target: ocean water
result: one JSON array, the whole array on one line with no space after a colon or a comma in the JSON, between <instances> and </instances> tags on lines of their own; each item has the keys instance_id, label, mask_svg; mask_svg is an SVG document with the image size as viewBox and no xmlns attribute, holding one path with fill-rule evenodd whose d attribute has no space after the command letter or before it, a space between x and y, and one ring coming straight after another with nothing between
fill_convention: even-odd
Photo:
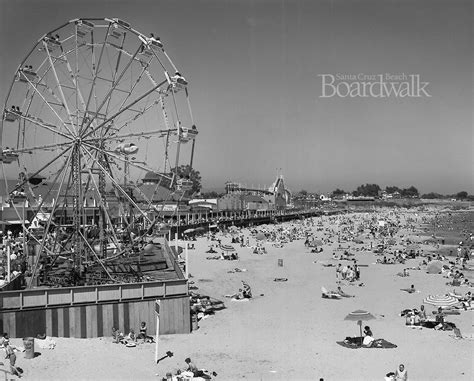
<instances>
[{"instance_id":1,"label":"ocean water","mask_svg":"<svg viewBox=\"0 0 474 381\"><path fill-rule=\"evenodd\" d=\"M426 236L435 236L440 244L439 251L441 253L447 255L451 254L456 255L456 248L462 241L462 245L469 248L474 248L474 238L471 241L471 235L474 237L474 211L470 210L471 211L444 211L432 218L430 222L422 225L422 230ZM440 243L444 240L444 245Z\"/></svg>"}]
</instances>

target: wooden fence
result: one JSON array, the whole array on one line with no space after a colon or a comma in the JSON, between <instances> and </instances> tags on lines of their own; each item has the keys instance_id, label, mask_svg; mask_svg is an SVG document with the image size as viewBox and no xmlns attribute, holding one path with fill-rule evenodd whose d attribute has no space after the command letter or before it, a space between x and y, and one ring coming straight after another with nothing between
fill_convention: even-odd
<instances>
[{"instance_id":1,"label":"wooden fence","mask_svg":"<svg viewBox=\"0 0 474 381\"><path fill-rule=\"evenodd\" d=\"M161 300L160 321L160 334L190 333L190 308L187 279L127 284L38 289L0 292L0 332L8 332L11 337L35 336L43 333L56 337L91 337L110 336L112 327L116 327L126 332L130 329L138 330L142 321L146 321L149 334L155 334L155 325L154 304L157 299Z\"/></svg>"}]
</instances>

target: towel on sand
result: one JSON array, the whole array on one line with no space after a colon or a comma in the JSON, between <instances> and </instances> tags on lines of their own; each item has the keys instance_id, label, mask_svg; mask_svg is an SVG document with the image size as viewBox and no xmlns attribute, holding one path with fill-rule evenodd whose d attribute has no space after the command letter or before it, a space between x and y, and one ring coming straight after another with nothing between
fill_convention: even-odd
<instances>
[{"instance_id":1,"label":"towel on sand","mask_svg":"<svg viewBox=\"0 0 474 381\"><path fill-rule=\"evenodd\" d=\"M353 349L364 348L382 348L386 349L397 348L397 345L394 344L387 341L383 339L376 339L370 347L362 346L355 344L351 344L344 341L339 341L336 343L344 347Z\"/></svg>"}]
</instances>

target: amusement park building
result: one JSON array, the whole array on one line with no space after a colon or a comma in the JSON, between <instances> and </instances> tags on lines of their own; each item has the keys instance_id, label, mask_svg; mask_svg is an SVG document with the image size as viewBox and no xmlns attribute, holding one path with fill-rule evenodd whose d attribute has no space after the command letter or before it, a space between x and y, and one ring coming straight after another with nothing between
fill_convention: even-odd
<instances>
[{"instance_id":1,"label":"amusement park building","mask_svg":"<svg viewBox=\"0 0 474 381\"><path fill-rule=\"evenodd\" d=\"M291 192L286 188L283 176L279 175L271 186L267 189L258 189L246 187L234 182L226 182L226 194L218 200L218 206L219 210L270 210L279 211L288 209L291 205Z\"/></svg>"}]
</instances>

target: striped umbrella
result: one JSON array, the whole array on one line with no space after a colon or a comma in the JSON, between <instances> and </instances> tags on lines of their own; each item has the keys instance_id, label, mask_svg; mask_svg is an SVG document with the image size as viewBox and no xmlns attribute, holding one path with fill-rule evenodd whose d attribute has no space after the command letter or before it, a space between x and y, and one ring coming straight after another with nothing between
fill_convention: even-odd
<instances>
[{"instance_id":1,"label":"striped umbrella","mask_svg":"<svg viewBox=\"0 0 474 381\"><path fill-rule=\"evenodd\" d=\"M344 319L345 320L354 321L358 321L360 320L365 321L375 319L375 318L370 312L363 310L357 310L348 314Z\"/></svg>"},{"instance_id":2,"label":"striped umbrella","mask_svg":"<svg viewBox=\"0 0 474 381\"><path fill-rule=\"evenodd\" d=\"M227 245L221 244L220 247L223 251L228 251L228 252L237 250L231 245Z\"/></svg>"},{"instance_id":3,"label":"striped umbrella","mask_svg":"<svg viewBox=\"0 0 474 381\"><path fill-rule=\"evenodd\" d=\"M362 321L366 321L371 320L376 318L369 312L364 310L357 310L348 314L343 320L356 321L359 326L360 330L360 336L362 339Z\"/></svg>"},{"instance_id":4,"label":"striped umbrella","mask_svg":"<svg viewBox=\"0 0 474 381\"><path fill-rule=\"evenodd\" d=\"M455 297L448 295L429 295L429 296L425 298L423 302L426 304L429 304L438 307L446 307L455 305L459 303L459 302Z\"/></svg>"}]
</instances>

